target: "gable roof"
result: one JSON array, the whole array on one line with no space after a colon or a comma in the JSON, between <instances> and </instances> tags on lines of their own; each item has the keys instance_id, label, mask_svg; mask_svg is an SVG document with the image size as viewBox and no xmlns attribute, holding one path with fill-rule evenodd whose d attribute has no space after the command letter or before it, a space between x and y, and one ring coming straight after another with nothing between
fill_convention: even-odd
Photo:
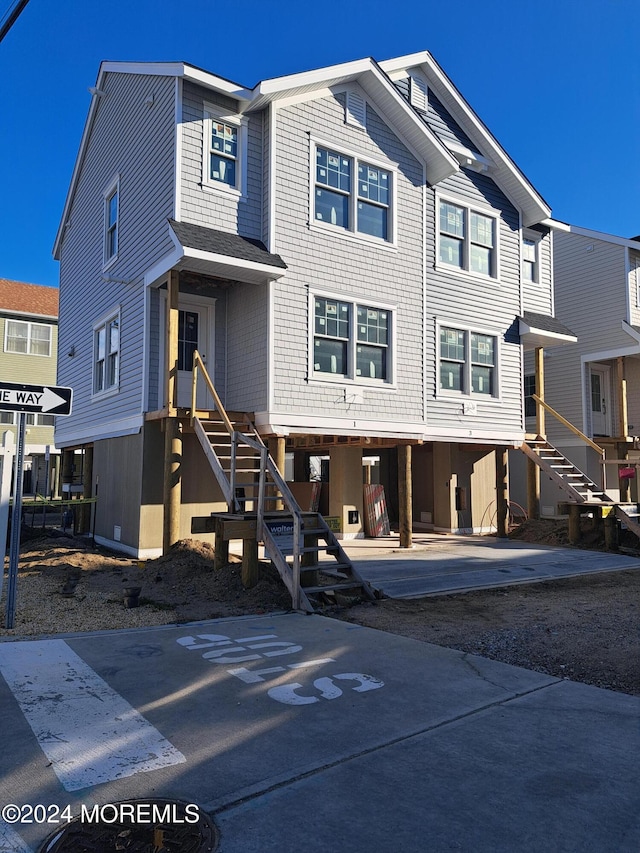
<instances>
[{"instance_id":1,"label":"gable roof","mask_svg":"<svg viewBox=\"0 0 640 853\"><path fill-rule=\"evenodd\" d=\"M284 269L288 267L279 255L268 252L265 246L261 241L210 228L203 226L169 220L172 229L183 247L215 255L225 256L229 258Z\"/></svg>"},{"instance_id":2,"label":"gable roof","mask_svg":"<svg viewBox=\"0 0 640 853\"><path fill-rule=\"evenodd\" d=\"M551 209L470 106L428 51L417 53L381 62L380 66L393 80L413 69L421 72L441 103L478 149L491 163L491 173L500 187L510 198L522 212L523 226L532 225L550 217Z\"/></svg>"},{"instance_id":3,"label":"gable roof","mask_svg":"<svg viewBox=\"0 0 640 853\"><path fill-rule=\"evenodd\" d=\"M55 319L58 315L58 302L59 292L57 288L26 283L0 278L0 313L8 313L35 317L40 318Z\"/></svg>"}]
</instances>

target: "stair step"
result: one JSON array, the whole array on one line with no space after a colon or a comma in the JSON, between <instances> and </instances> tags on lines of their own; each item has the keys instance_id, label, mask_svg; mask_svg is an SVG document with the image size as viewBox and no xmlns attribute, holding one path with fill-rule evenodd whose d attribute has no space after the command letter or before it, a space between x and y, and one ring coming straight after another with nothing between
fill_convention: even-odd
<instances>
[{"instance_id":1,"label":"stair step","mask_svg":"<svg viewBox=\"0 0 640 853\"><path fill-rule=\"evenodd\" d=\"M324 586L325 585L310 587L304 587L302 588L305 594L311 594L319 592L329 593L337 590L350 589L362 589L362 584L357 581L343 583Z\"/></svg>"}]
</instances>

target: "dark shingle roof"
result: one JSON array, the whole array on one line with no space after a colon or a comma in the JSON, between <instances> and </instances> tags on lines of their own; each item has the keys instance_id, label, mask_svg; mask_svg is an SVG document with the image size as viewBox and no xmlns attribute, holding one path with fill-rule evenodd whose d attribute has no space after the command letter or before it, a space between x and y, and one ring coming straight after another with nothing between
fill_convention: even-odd
<instances>
[{"instance_id":1,"label":"dark shingle roof","mask_svg":"<svg viewBox=\"0 0 640 853\"><path fill-rule=\"evenodd\" d=\"M269 253L263 243L257 240L201 226L169 220L171 227L183 246L215 254L227 256L255 263L286 269L286 264L279 255Z\"/></svg>"},{"instance_id":2,"label":"dark shingle roof","mask_svg":"<svg viewBox=\"0 0 640 853\"><path fill-rule=\"evenodd\" d=\"M59 293L58 288L19 282L0 278L0 311L11 311L43 317L58 317L58 301Z\"/></svg>"},{"instance_id":3,"label":"dark shingle roof","mask_svg":"<svg viewBox=\"0 0 640 853\"><path fill-rule=\"evenodd\" d=\"M575 337L574 333L555 318L551 316L528 311L524 311L522 316L522 320L531 327L539 330L557 334Z\"/></svg>"}]
</instances>

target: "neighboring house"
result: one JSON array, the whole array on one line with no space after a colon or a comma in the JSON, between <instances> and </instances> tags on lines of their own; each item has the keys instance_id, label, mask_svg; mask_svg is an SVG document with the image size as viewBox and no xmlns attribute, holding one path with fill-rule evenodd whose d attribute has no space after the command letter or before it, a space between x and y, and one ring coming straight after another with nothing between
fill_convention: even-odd
<instances>
[{"instance_id":1,"label":"neighboring house","mask_svg":"<svg viewBox=\"0 0 640 853\"><path fill-rule=\"evenodd\" d=\"M639 458L640 414L640 238L628 239L553 221L554 243L555 306L558 317L577 335L577 342L546 350L544 365L545 402L606 452L605 492L615 501L638 500L637 477L618 477L623 468L633 470ZM603 485L602 454L547 412L545 433L551 443L597 483ZM540 510L542 515L553 516L565 513L567 495L543 477ZM528 431L534 432L536 402L531 396L534 384L534 366L530 361L525 366L525 408Z\"/></svg>"},{"instance_id":2,"label":"neighboring house","mask_svg":"<svg viewBox=\"0 0 640 853\"><path fill-rule=\"evenodd\" d=\"M554 341L549 208L427 52L379 63L370 58L265 81L249 89L184 63L102 63L97 80L53 253L60 262L60 384L74 387L73 413L56 424L58 446L84 450L97 497L95 539L143 557L160 553L167 530L167 490L177 478L181 483L180 536L191 535L191 519L227 505L191 428L192 352L199 349L225 408L253 422L271 447L279 467L298 481L309 480L309 464L320 466L328 479L327 512L345 537L363 535L363 463L385 490L391 517L439 531L487 531L496 524L496 486L507 452L523 442L523 349ZM405 461L412 445L412 510L403 517L398 459ZM207 387L198 385L198 410L214 408Z\"/></svg>"},{"instance_id":3,"label":"neighboring house","mask_svg":"<svg viewBox=\"0 0 640 853\"><path fill-rule=\"evenodd\" d=\"M4 279L0 279L0 338L2 345L0 360L0 376L6 382L33 384L56 384L58 316L58 289ZM25 466L24 489L30 493L50 494L55 489L57 468L54 445L54 417L46 414L26 414ZM17 431L15 412L0 411L0 432L11 430L16 438ZM47 447L53 463L49 467L49 482L47 482Z\"/></svg>"}]
</instances>

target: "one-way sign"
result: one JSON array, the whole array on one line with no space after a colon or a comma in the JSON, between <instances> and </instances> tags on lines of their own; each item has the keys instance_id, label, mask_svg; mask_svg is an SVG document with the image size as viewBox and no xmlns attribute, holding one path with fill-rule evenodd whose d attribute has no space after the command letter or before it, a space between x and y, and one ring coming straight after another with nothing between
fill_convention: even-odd
<instances>
[{"instance_id":1,"label":"one-way sign","mask_svg":"<svg viewBox=\"0 0 640 853\"><path fill-rule=\"evenodd\" d=\"M71 413L72 396L73 392L71 388L39 385L32 385L0 381L0 410L17 412L42 413L59 416L67 416Z\"/></svg>"}]
</instances>

